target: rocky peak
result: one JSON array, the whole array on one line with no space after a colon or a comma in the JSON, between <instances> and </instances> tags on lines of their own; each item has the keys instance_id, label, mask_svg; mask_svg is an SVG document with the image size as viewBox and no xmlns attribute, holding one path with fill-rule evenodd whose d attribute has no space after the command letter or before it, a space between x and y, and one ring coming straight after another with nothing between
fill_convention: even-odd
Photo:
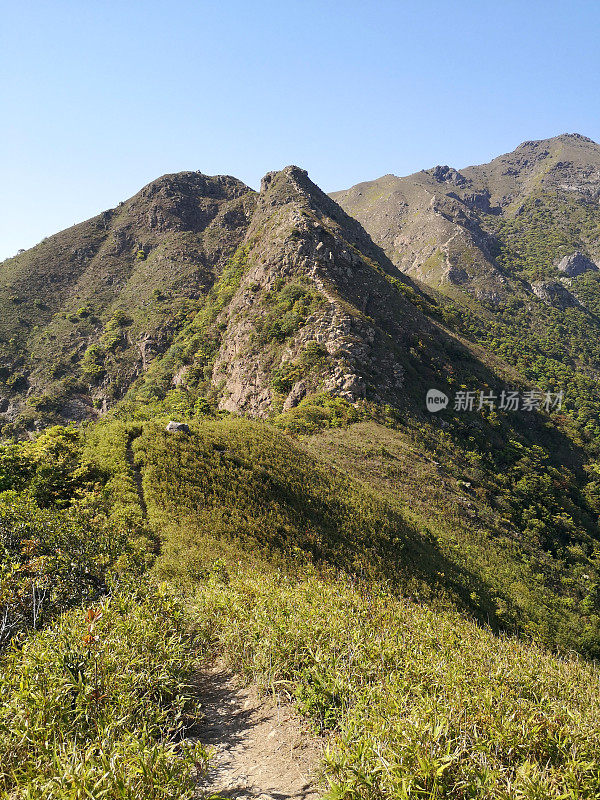
<instances>
[{"instance_id":1,"label":"rocky peak","mask_svg":"<svg viewBox=\"0 0 600 800\"><path fill-rule=\"evenodd\" d=\"M467 178L455 169L446 165L438 165L428 172L438 183L449 183L457 186L461 186L469 182Z\"/></svg>"},{"instance_id":2,"label":"rocky peak","mask_svg":"<svg viewBox=\"0 0 600 800\"><path fill-rule=\"evenodd\" d=\"M424 317L393 284L405 281L356 220L352 219L311 181L306 172L295 166L265 176L246 238L246 268L238 290L216 324L222 333L220 348L214 364L212 383L221 386L220 408L265 417L279 404L288 410L312 392L329 391L353 402L363 399L398 399L406 371L398 354L409 349L411 337L428 325ZM288 311L287 297L303 297L298 308L307 307L308 312ZM282 323L284 331L267 334L266 330L274 330ZM273 375L291 377L274 381ZM275 308L283 309L273 317Z\"/></svg>"},{"instance_id":3,"label":"rocky peak","mask_svg":"<svg viewBox=\"0 0 600 800\"><path fill-rule=\"evenodd\" d=\"M300 231L313 242L314 246L326 247L327 237L343 231L344 238L353 245L361 249L375 259L382 262L393 270L382 250L376 246L361 224L353 217L349 215L330 197L319 188L310 178L307 171L292 165L280 171L267 173L261 182L261 191L257 201L257 208L250 227L249 236L271 218L275 208L283 209L287 207L291 216L285 218L294 230L293 245L298 246ZM312 220L311 225L305 225L308 219ZM326 219L325 225L320 223Z\"/></svg>"},{"instance_id":4,"label":"rocky peak","mask_svg":"<svg viewBox=\"0 0 600 800\"><path fill-rule=\"evenodd\" d=\"M566 133L546 139L538 140L528 140L521 143L513 152L518 153L521 151L535 151L542 152L546 151L556 143L562 143L568 145L583 145L590 144L596 146L598 145L592 139L577 133ZM512 155L509 152L508 156Z\"/></svg>"},{"instance_id":5,"label":"rocky peak","mask_svg":"<svg viewBox=\"0 0 600 800\"><path fill-rule=\"evenodd\" d=\"M199 171L184 171L178 173L166 174L144 186L132 199L143 198L147 199L157 196L171 197L177 194L183 194L216 199L232 199L243 195L250 191L249 187L235 177L225 175L209 176Z\"/></svg>"},{"instance_id":6,"label":"rocky peak","mask_svg":"<svg viewBox=\"0 0 600 800\"><path fill-rule=\"evenodd\" d=\"M564 133L555 138L573 141L578 141L584 143L597 144L594 140L578 133Z\"/></svg>"},{"instance_id":7,"label":"rocky peak","mask_svg":"<svg viewBox=\"0 0 600 800\"><path fill-rule=\"evenodd\" d=\"M240 181L230 176L208 176L198 172L182 172L174 174L167 174L147 185L124 206L130 220L160 231L179 230L202 231L216 215L223 204L233 202L251 193L250 188Z\"/></svg>"},{"instance_id":8,"label":"rocky peak","mask_svg":"<svg viewBox=\"0 0 600 800\"><path fill-rule=\"evenodd\" d=\"M280 181L283 183L287 182L290 185L297 191L303 191L306 187L307 182L313 186L309 179L307 171L294 165L290 165L280 170L270 171L261 179L261 194L269 190L274 182Z\"/></svg>"}]
</instances>

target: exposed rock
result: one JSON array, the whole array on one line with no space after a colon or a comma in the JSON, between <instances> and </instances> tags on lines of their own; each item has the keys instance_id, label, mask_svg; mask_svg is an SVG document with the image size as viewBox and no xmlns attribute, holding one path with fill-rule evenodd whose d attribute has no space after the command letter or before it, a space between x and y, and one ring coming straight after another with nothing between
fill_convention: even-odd
<instances>
[{"instance_id":1,"label":"exposed rock","mask_svg":"<svg viewBox=\"0 0 600 800\"><path fill-rule=\"evenodd\" d=\"M579 305L578 301L561 283L552 281L538 281L531 284L532 292L539 298L546 303L562 310L569 307L574 307Z\"/></svg>"},{"instance_id":2,"label":"exposed rock","mask_svg":"<svg viewBox=\"0 0 600 800\"><path fill-rule=\"evenodd\" d=\"M577 251L570 255L564 257L558 264L558 270L569 277L576 277L589 271L598 271L598 266L581 252Z\"/></svg>"},{"instance_id":3,"label":"exposed rock","mask_svg":"<svg viewBox=\"0 0 600 800\"><path fill-rule=\"evenodd\" d=\"M490 204L490 192L487 190L482 191L469 194L463 196L462 200L471 210L481 211L485 213L492 213L493 210Z\"/></svg>"},{"instance_id":4,"label":"exposed rock","mask_svg":"<svg viewBox=\"0 0 600 800\"><path fill-rule=\"evenodd\" d=\"M428 324L420 312L392 288L391 278L400 281L399 273L361 227L314 184L303 169L292 167L265 176L246 241L250 243L245 273L238 291L217 320L220 342L212 373L212 383L220 394L219 408L266 418L274 405L273 372L295 364L303 370L283 402L285 411L293 407L309 392L329 391L353 402L366 398L398 404L405 371L397 356L410 348L407 342ZM264 315L268 314L273 294L287 284L308 286L321 300L300 326L286 340L283 348L272 342L256 347ZM315 343L321 346L324 356L313 365L300 367L306 349ZM395 341L396 347L389 349L388 341Z\"/></svg>"},{"instance_id":5,"label":"exposed rock","mask_svg":"<svg viewBox=\"0 0 600 800\"><path fill-rule=\"evenodd\" d=\"M365 381L363 377L354 373L345 373L341 367L337 367L334 371L332 376L325 381L324 386L326 390L334 392L350 402L355 402L366 397L366 388Z\"/></svg>"},{"instance_id":6,"label":"exposed rock","mask_svg":"<svg viewBox=\"0 0 600 800\"><path fill-rule=\"evenodd\" d=\"M464 175L463 175L455 169L446 165L439 165L432 169L430 173L435 180L441 183L451 183L457 186L465 185L468 182Z\"/></svg>"},{"instance_id":7,"label":"exposed rock","mask_svg":"<svg viewBox=\"0 0 600 800\"><path fill-rule=\"evenodd\" d=\"M285 401L283 407L283 411L287 411L297 406L300 401L304 398L307 392L307 383L304 379L296 383L293 387Z\"/></svg>"},{"instance_id":8,"label":"exposed rock","mask_svg":"<svg viewBox=\"0 0 600 800\"><path fill-rule=\"evenodd\" d=\"M167 425L165 429L166 431L171 433L176 432L181 432L187 434L191 433L190 432L189 424L172 421L170 421Z\"/></svg>"}]
</instances>

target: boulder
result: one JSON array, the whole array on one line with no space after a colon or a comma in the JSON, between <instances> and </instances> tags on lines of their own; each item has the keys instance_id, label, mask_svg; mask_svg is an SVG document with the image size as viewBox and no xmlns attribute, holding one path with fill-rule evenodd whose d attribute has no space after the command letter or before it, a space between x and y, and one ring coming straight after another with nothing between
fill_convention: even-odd
<instances>
[{"instance_id":1,"label":"boulder","mask_svg":"<svg viewBox=\"0 0 600 800\"><path fill-rule=\"evenodd\" d=\"M580 252L575 252L570 255L563 258L558 265L558 270L568 277L576 277L588 271L598 271L598 266L586 256Z\"/></svg>"},{"instance_id":2,"label":"boulder","mask_svg":"<svg viewBox=\"0 0 600 800\"><path fill-rule=\"evenodd\" d=\"M187 434L191 433L188 424L174 421L169 421L166 427L166 431L171 433L174 432L181 432Z\"/></svg>"}]
</instances>

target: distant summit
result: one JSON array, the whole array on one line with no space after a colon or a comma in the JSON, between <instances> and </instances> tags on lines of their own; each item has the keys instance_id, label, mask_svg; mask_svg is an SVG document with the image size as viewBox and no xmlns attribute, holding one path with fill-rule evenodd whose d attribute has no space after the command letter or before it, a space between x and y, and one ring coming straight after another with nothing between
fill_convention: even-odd
<instances>
[{"instance_id":1,"label":"distant summit","mask_svg":"<svg viewBox=\"0 0 600 800\"><path fill-rule=\"evenodd\" d=\"M444 165L405 177L389 175L331 195L348 213L357 218L402 271L434 288L453 293L457 289L493 305L505 303L512 294L522 294L526 287L517 278L556 279L558 262L564 263L559 272L565 277L574 277L594 269L600 255L596 222L600 197L600 146L588 137L573 132L542 140L529 140L487 164L458 169ZM540 236L537 262L534 252L527 256L528 268L520 277L504 270L507 255L498 256L506 244L502 235L514 226L509 221L517 217L523 233L534 224L544 230L529 233L533 237ZM560 261L578 252L587 253L585 267L582 256L566 263ZM550 242L557 242L554 250L548 250ZM558 236L556 227L566 229Z\"/></svg>"}]
</instances>

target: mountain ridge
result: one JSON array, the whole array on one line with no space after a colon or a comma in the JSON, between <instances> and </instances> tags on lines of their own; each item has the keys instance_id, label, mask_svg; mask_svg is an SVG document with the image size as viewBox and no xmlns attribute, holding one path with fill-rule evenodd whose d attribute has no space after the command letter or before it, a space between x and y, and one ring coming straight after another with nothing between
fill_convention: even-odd
<instances>
[{"instance_id":1,"label":"mountain ridge","mask_svg":"<svg viewBox=\"0 0 600 800\"><path fill-rule=\"evenodd\" d=\"M600 655L600 275L594 260L600 240L600 210L594 195L595 146L578 138L546 147L524 143L523 149L471 173L439 165L408 180L389 177L333 200L296 165L266 174L257 193L232 177L187 172L160 177L117 208L57 236L0 267L0 646L10 641L0 678L6 700L0 730L0 784L10 795L37 797L131 791L140 798L158 790L192 796L211 756L197 743L197 666L219 655L246 677L288 695L320 730L334 732L324 763L332 797L466 796L598 797L597 659Z\"/></svg>"},{"instance_id":2,"label":"mountain ridge","mask_svg":"<svg viewBox=\"0 0 600 800\"><path fill-rule=\"evenodd\" d=\"M95 418L127 398L164 396L173 390L203 394L220 409L264 417L292 409L311 393L332 392L352 403L368 400L399 405L416 340L425 337L432 378L443 369L446 334L466 343L464 325L455 331L446 321L448 300L484 321L512 307L532 308L526 324L537 327L548 314L574 307L589 330L595 330L596 305L578 289L590 279L596 245L582 240L575 251L558 250L555 265L580 257L576 276L554 266L541 275L513 268L512 233L554 195L591 215L596 172L600 189L600 146L578 134L565 134L545 140L527 141L488 164L458 170L442 165L402 178L391 175L328 196L294 165L266 174L257 193L232 176L209 176L192 171L163 175L114 208L60 233L1 265L0 304L5 311L0 329L0 405L7 430L27 431L61 419ZM566 169L582 191L561 188Z\"/></svg>"}]
</instances>

